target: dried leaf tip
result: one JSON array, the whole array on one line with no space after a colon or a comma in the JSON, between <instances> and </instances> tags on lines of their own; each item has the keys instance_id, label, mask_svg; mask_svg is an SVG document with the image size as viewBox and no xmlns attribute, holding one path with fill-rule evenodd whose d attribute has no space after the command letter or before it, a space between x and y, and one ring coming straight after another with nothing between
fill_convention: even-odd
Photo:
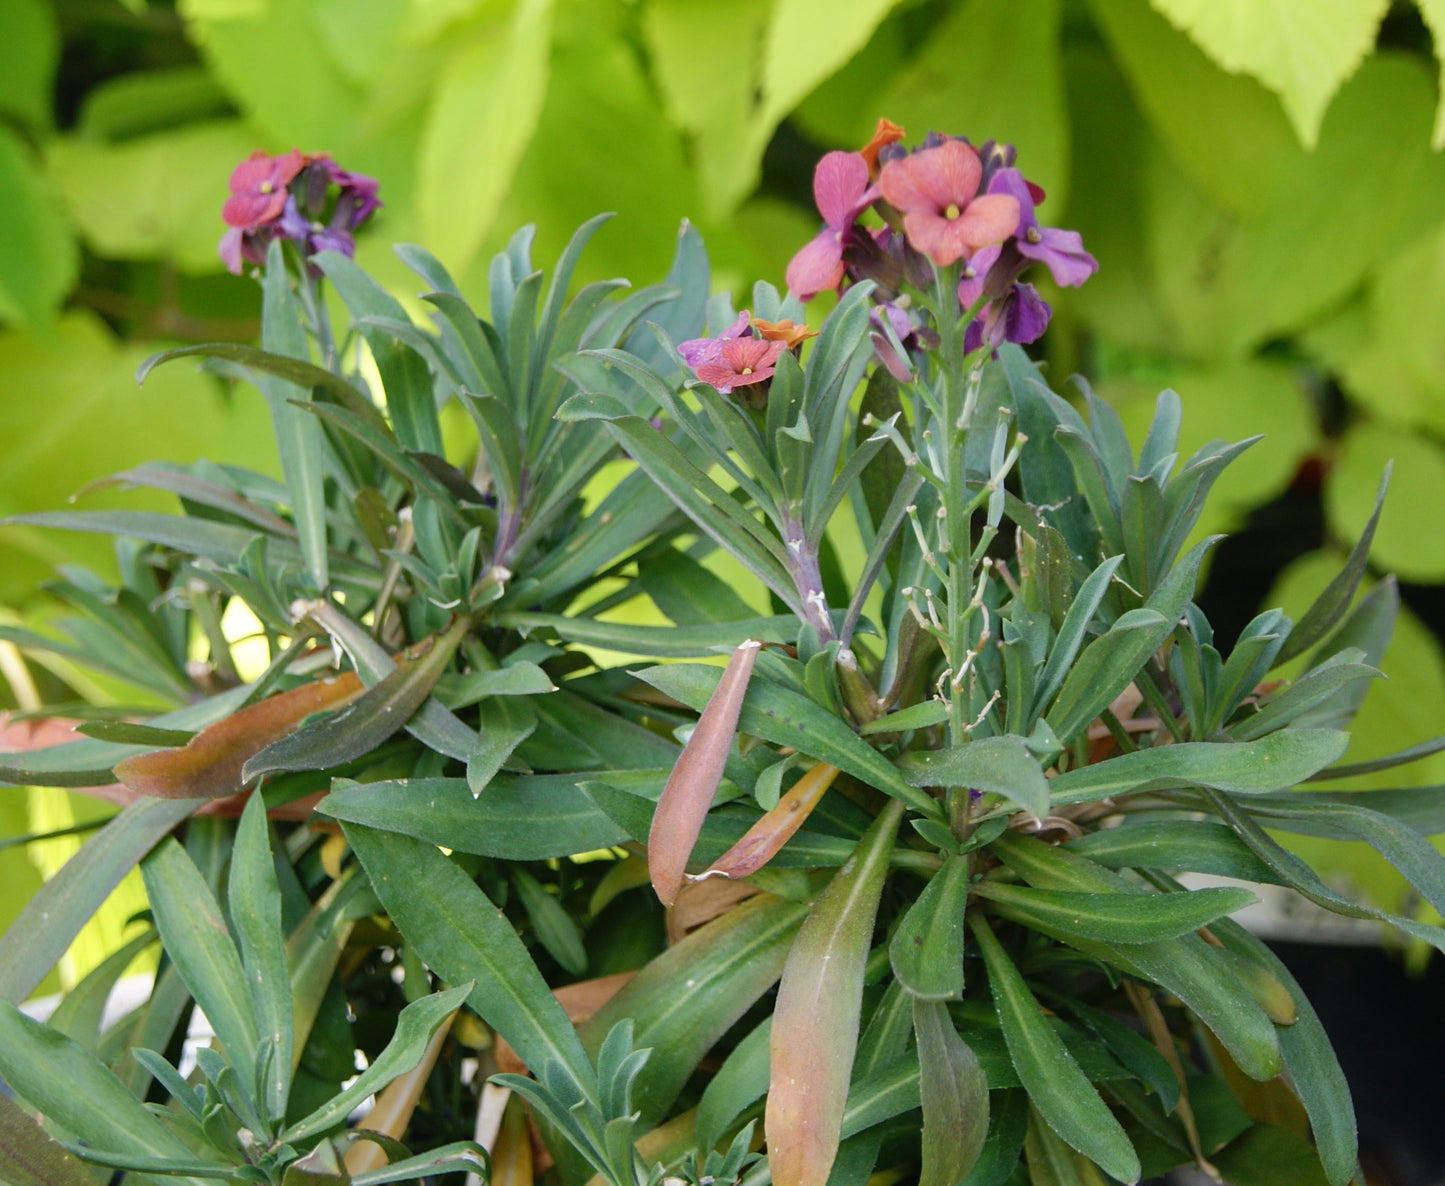
<instances>
[{"instance_id":1,"label":"dried leaf tip","mask_svg":"<svg viewBox=\"0 0 1445 1186\"><path fill-rule=\"evenodd\" d=\"M655 811L648 839L648 859L651 882L661 902L671 907L683 883L686 864L721 780L736 731L741 707L761 643L750 638L737 646L670 775Z\"/></svg>"}]
</instances>

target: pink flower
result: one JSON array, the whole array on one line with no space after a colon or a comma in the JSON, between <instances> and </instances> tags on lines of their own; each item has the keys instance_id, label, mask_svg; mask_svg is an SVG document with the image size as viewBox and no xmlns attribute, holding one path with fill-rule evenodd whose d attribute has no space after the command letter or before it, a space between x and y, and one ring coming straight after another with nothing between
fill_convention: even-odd
<instances>
[{"instance_id":1,"label":"pink flower","mask_svg":"<svg viewBox=\"0 0 1445 1186\"><path fill-rule=\"evenodd\" d=\"M834 151L825 155L816 166L814 178L815 201L825 221L825 228L794 256L786 270L786 282L791 291L806 302L823 290L837 288L844 275L843 255L845 238L860 214L878 198L879 189L869 185L869 167L862 154Z\"/></svg>"},{"instance_id":2,"label":"pink flower","mask_svg":"<svg viewBox=\"0 0 1445 1186\"><path fill-rule=\"evenodd\" d=\"M935 147L923 149L901 159L889 161L882 170L879 185L883 198L902 213L905 234L910 244L941 267L970 256L977 249L1006 240L1018 227L1020 215L1018 199L1007 193L977 195L983 169L976 150L959 140L949 140Z\"/></svg>"},{"instance_id":3,"label":"pink flower","mask_svg":"<svg viewBox=\"0 0 1445 1186\"><path fill-rule=\"evenodd\" d=\"M224 204L222 214L226 225L246 231L275 219L282 213L287 195L287 187L306 164L306 160L298 150L294 149L285 155L273 157L259 150L237 166L230 178L231 195Z\"/></svg>"},{"instance_id":4,"label":"pink flower","mask_svg":"<svg viewBox=\"0 0 1445 1186\"><path fill-rule=\"evenodd\" d=\"M698 379L711 385L721 394L729 394L735 387L758 384L773 376L777 360L786 346L782 341L769 341L747 337L726 340L722 344L719 357L715 360L704 362L695 369Z\"/></svg>"},{"instance_id":5,"label":"pink flower","mask_svg":"<svg viewBox=\"0 0 1445 1186\"><path fill-rule=\"evenodd\" d=\"M703 338L687 340L678 345L677 349L687 366L695 370L706 363L719 361L723 345L727 341L739 338L749 330L750 322L750 313L745 309L738 316L734 323L723 331L715 338Z\"/></svg>"}]
</instances>

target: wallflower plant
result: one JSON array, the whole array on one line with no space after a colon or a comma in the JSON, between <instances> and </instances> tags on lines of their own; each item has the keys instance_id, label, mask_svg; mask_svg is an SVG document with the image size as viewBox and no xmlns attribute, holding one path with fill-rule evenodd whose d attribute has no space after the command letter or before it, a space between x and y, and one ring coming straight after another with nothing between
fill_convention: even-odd
<instances>
[{"instance_id":1,"label":"wallflower plant","mask_svg":"<svg viewBox=\"0 0 1445 1186\"><path fill-rule=\"evenodd\" d=\"M1426 837L1445 828L1437 789L1354 792L1313 787L1433 753L1439 741L1370 764L1339 764L1399 604L1390 580L1358 599L1375 518L1336 579L1298 623L1267 610L1225 652L1193 599L1213 539L1194 532L1209 487L1252 440L1178 454L1182 400L1166 391L1137 450L1109 406L1084 389L1081 412L1018 348L1043 333L1050 310L1024 276L1037 263L1070 286L1097 269L1076 233L1040 225L1042 196L1006 147L932 135L914 151L886 120L867 149L824 157L814 183L824 227L788 267L789 294L759 283L747 311L712 293L703 243L685 226L667 282L626 295L621 280L569 290L579 256L603 219L584 224L545 280L524 229L492 263L487 316L474 313L440 263L417 246L397 249L420 278L431 324L419 325L349 258L350 234L376 207L375 186L319 156L252 157L233 176L223 254L262 265L263 342L171 350L142 368L193 355L261 390L274 418L283 479L212 464L143 466L114 480L176 494L183 513L64 510L17 521L116 535L120 583L69 570L50 589L69 611L52 634L2 628L27 653L105 673L133 689L133 711L97 710L75 742L0 758L3 781L88 788L123 805L0 939L0 1072L26 1107L0 1100L0 1169L24 1182L93 1183L87 1164L125 1170L127 1181L392 1182L466 1172L496 1182L863 1184L875 1173L971 1186L1131 1183L1190 1162L1230 1182L1349 1183L1358 1172L1350 1095L1318 1019L1279 959L1232 917L1267 883L1441 949L1445 930L1344 898L1277 838L1293 832L1372 844L1436 910L1445 909L1445 865ZM68 993L47 1025L18 1010L126 870L139 864L152 907L130 943ZM99 1006L133 958L161 951L150 999L102 1033ZM255 619L267 662L245 675L225 623L243 606ZM194 1006L216 1034L181 1072L183 1022ZM855 523L864 554L846 566L836 545L841 520ZM438 411L455 400L473 436L448 441ZM837 306L809 329L804 301L832 288ZM1236 884L1190 889L1178 879L1202 872ZM334 333L324 284L350 316ZM636 624L643 605L670 624Z\"/></svg>"}]
</instances>

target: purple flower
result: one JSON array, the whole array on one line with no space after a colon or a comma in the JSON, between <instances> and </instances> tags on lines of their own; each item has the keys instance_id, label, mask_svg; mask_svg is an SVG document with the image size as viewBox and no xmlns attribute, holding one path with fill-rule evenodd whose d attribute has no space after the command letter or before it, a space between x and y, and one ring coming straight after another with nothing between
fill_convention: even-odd
<instances>
[{"instance_id":1,"label":"purple flower","mask_svg":"<svg viewBox=\"0 0 1445 1186\"><path fill-rule=\"evenodd\" d=\"M296 241L307 258L327 249L354 256L355 244L352 232L369 218L380 205L375 179L339 168L326 154L303 154L294 149L288 155L272 158L258 151L236 168L231 179L232 194L222 212L229 227L217 249L228 270L240 274L244 263L263 264L271 241L278 239Z\"/></svg>"},{"instance_id":2,"label":"purple flower","mask_svg":"<svg viewBox=\"0 0 1445 1186\"><path fill-rule=\"evenodd\" d=\"M1016 168L1000 168L989 183L989 192L1010 195L1019 203L1020 219L1013 240L1018 252L1029 260L1046 264L1059 286L1078 287L1098 270L1097 260L1083 248L1081 235L1075 231L1039 227L1035 210L1036 202L1043 199L1041 190L1035 198L1035 190Z\"/></svg>"},{"instance_id":3,"label":"purple flower","mask_svg":"<svg viewBox=\"0 0 1445 1186\"><path fill-rule=\"evenodd\" d=\"M1026 344L1037 340L1047 328L1051 315L1051 308L1039 295L1032 284L1022 282L1014 284L1004 296L989 303L980 316L970 323L965 334L965 350L970 352L985 344L992 350L1005 342Z\"/></svg>"},{"instance_id":4,"label":"purple flower","mask_svg":"<svg viewBox=\"0 0 1445 1186\"><path fill-rule=\"evenodd\" d=\"M714 338L701 338L684 341L676 348L687 366L695 371L704 364L717 361L721 358L723 343L742 337L750 329L750 313L745 310L738 315L734 323Z\"/></svg>"},{"instance_id":5,"label":"purple flower","mask_svg":"<svg viewBox=\"0 0 1445 1186\"><path fill-rule=\"evenodd\" d=\"M814 199L825 223L823 230L797 253L789 263L786 273L787 287L803 301L810 300L820 292L837 287L844 275L843 258L845 239L860 214L877 199L880 190L869 182L869 165L862 154L835 151L824 155L814 171Z\"/></svg>"}]
</instances>

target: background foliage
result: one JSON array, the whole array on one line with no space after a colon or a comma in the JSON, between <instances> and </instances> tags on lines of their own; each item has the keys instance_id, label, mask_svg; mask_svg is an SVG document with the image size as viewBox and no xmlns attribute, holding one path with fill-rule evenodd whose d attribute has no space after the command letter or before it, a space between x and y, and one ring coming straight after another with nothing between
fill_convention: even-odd
<instances>
[{"instance_id":1,"label":"background foliage","mask_svg":"<svg viewBox=\"0 0 1445 1186\"><path fill-rule=\"evenodd\" d=\"M538 222L537 257L554 258L575 225L601 209L620 213L587 254L580 278L662 275L683 217L704 230L718 283L739 292L781 267L816 228L807 187L820 150L858 147L884 112L916 134L935 126L1013 139L1048 192L1047 222L1079 227L1102 270L1082 291L1047 294L1059 313L1043 346L1056 375L1084 372L1138 434L1161 384L1184 394L1186 452L1209 438L1270 435L1225 475L1208 529L1283 523L1267 545L1247 533L1230 569L1232 589L1209 588L1205 602L1237 602L1240 625L1267 595L1298 616L1363 527L1384 460L1397 461L1373 559L1408 583L1396 642L1359 721L1353 756L1371 757L1445 730L1445 668L1437 639L1445 541L1435 522L1444 482L1445 157L1430 29L1445 32L1445 5L1356 0L1341 4L1098 0L738 0L514 0L8 0L0 9L0 341L0 514L55 507L95 478L152 458L268 459L266 410L254 393L174 365L137 388L135 364L162 344L256 336L259 290L226 276L214 251L229 169L252 148L322 150L379 179L387 207L358 259L406 301L417 288L387 244L425 241L476 301L486 296L485 262L521 220ZM52 612L33 592L56 562L111 563L104 541L0 528L0 602L31 618ZM70 819L59 791L30 796L31 827ZM21 897L39 873L13 850L2 872ZM1359 866L1353 873L1388 898L1396 883ZM1445 756L1422 766L1419 781L1445 783ZM7 803L4 830L28 830Z\"/></svg>"}]
</instances>

